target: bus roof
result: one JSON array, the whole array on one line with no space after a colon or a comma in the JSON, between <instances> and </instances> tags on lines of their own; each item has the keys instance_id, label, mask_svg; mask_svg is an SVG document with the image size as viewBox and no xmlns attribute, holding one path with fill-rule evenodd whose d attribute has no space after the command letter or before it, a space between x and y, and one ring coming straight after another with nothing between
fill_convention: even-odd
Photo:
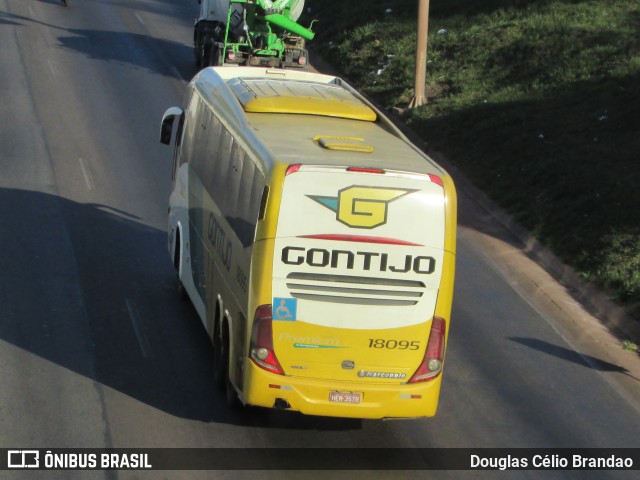
<instances>
[{"instance_id":1,"label":"bus roof","mask_svg":"<svg viewBox=\"0 0 640 480\"><path fill-rule=\"evenodd\" d=\"M242 135L250 148L254 149L265 162L300 163L323 165L367 167L408 172L442 174L443 170L416 147L373 105L358 92L338 77L296 70L274 70L250 67L218 67L204 69L193 79L193 85L207 103Z\"/></svg>"},{"instance_id":2,"label":"bus roof","mask_svg":"<svg viewBox=\"0 0 640 480\"><path fill-rule=\"evenodd\" d=\"M317 115L368 121L375 121L377 117L375 112L349 91L333 83L321 83L310 81L263 78L239 78L231 79L228 83L246 113L272 113Z\"/></svg>"}]
</instances>

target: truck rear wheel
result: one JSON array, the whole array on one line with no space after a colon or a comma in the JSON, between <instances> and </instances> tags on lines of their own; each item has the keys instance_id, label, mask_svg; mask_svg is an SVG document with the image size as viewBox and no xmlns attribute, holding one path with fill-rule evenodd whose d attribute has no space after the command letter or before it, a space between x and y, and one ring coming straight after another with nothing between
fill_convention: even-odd
<instances>
[{"instance_id":1,"label":"truck rear wheel","mask_svg":"<svg viewBox=\"0 0 640 480\"><path fill-rule=\"evenodd\" d=\"M221 64L220 53L220 49L216 43L212 39L207 39L202 49L202 55L200 63L200 68L205 68L209 66L218 66Z\"/></svg>"}]
</instances>

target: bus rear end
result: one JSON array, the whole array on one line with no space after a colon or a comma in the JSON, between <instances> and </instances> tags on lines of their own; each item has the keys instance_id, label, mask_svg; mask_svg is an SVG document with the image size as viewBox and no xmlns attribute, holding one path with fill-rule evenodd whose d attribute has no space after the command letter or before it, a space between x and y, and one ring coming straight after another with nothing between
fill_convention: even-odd
<instances>
[{"instance_id":1,"label":"bus rear end","mask_svg":"<svg viewBox=\"0 0 640 480\"><path fill-rule=\"evenodd\" d=\"M361 418L399 418L433 416L437 408L449 327L453 287L455 256L455 191L450 178L439 169L430 174L379 169L302 165L291 165L284 176L273 248L271 301L255 308L245 376L245 402L249 404L289 409L315 415Z\"/></svg>"}]
</instances>

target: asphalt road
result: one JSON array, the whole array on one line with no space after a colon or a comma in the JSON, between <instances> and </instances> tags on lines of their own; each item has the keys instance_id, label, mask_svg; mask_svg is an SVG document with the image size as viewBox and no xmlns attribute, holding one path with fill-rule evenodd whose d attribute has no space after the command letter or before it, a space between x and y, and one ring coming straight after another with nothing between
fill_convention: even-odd
<instances>
[{"instance_id":1,"label":"asphalt road","mask_svg":"<svg viewBox=\"0 0 640 480\"><path fill-rule=\"evenodd\" d=\"M196 0L73 0L70 8L59 7L56 0L0 0L0 419L0 448L311 447L372 447L388 449L408 447L639 447L640 417L637 364L610 352L611 342L584 335L598 326L571 315L544 290L555 288L552 280L537 281L543 273L522 277L514 259L519 245L461 194L458 266L451 332L439 412L433 419L387 422L316 418L255 408L231 413L212 384L212 351L194 310L176 295L174 273L166 249L166 219L172 151L158 142L160 118L166 107L180 104L186 83L195 73L191 43L192 23L198 9ZM159 478L248 478L248 472L189 472L71 471L67 472L0 472L0 478L95 478L118 479ZM541 472L397 472L368 472L370 478L538 478ZM544 478L629 478L629 472L591 472L549 471ZM323 472L253 472L253 478L327 478ZM363 472L333 472L332 478L362 478Z\"/></svg>"}]
</instances>

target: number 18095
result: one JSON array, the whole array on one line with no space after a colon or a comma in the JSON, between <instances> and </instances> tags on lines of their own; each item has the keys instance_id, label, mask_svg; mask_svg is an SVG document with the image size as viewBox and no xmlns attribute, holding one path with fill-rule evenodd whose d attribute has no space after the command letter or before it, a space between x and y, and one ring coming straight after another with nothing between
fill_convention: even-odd
<instances>
[{"instance_id":1,"label":"number 18095","mask_svg":"<svg viewBox=\"0 0 640 480\"><path fill-rule=\"evenodd\" d=\"M387 339L369 339L369 348L408 350L418 350L420 347L420 341L416 341Z\"/></svg>"}]
</instances>

